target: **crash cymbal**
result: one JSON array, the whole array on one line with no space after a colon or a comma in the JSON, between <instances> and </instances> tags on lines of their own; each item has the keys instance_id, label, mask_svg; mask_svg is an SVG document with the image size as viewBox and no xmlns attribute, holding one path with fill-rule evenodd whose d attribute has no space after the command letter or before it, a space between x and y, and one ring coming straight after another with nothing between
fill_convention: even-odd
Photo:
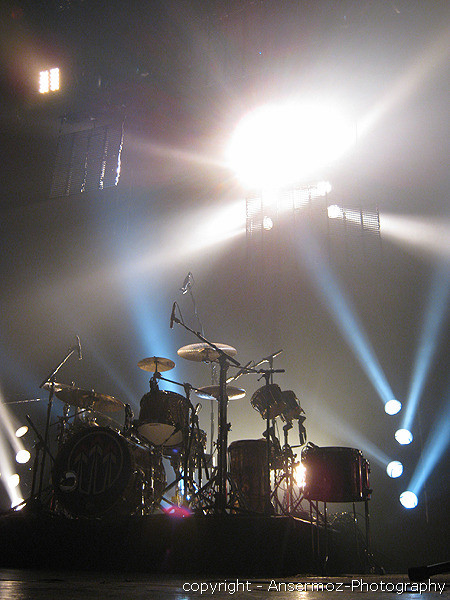
<instances>
[{"instance_id":1,"label":"crash cymbal","mask_svg":"<svg viewBox=\"0 0 450 600\"><path fill-rule=\"evenodd\" d=\"M220 355L219 352L206 343L197 343L182 347L177 352L179 356L188 360L199 362L212 362L218 359ZM215 346L231 357L237 355L237 350L234 348L226 344L214 343Z\"/></svg>"},{"instance_id":2,"label":"crash cymbal","mask_svg":"<svg viewBox=\"0 0 450 600\"><path fill-rule=\"evenodd\" d=\"M57 398L66 404L84 409L91 409L100 412L113 412L124 408L124 403L114 397L98 393L93 390L85 390L64 384L54 383L54 392ZM47 389L51 389L51 383L46 383L43 387Z\"/></svg>"},{"instance_id":3,"label":"crash cymbal","mask_svg":"<svg viewBox=\"0 0 450 600\"><path fill-rule=\"evenodd\" d=\"M167 358L159 357L153 356L155 357L144 358L138 362L138 367L146 371L155 372L164 372L172 369L175 367L175 363L171 360Z\"/></svg>"},{"instance_id":4,"label":"crash cymbal","mask_svg":"<svg viewBox=\"0 0 450 600\"><path fill-rule=\"evenodd\" d=\"M220 394L220 386L216 385L206 386L201 388L195 392L197 396L203 399L218 398ZM233 400L240 399L244 397L247 392L243 389L231 386L227 386L226 389L227 396L229 400Z\"/></svg>"}]
</instances>

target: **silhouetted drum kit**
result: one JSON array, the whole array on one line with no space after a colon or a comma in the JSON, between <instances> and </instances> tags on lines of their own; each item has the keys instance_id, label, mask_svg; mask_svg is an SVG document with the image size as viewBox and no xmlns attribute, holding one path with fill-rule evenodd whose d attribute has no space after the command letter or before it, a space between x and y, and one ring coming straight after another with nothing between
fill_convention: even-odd
<instances>
[{"instance_id":1,"label":"silhouetted drum kit","mask_svg":"<svg viewBox=\"0 0 450 600\"><path fill-rule=\"evenodd\" d=\"M302 459L308 474L300 497L309 500L353 502L367 499L369 495L368 464L359 451L349 448L322 448L306 443L305 415L294 392L282 390L273 380L273 374L285 371L273 369L273 359L279 352L257 363L242 367L234 358L236 350L229 345L204 342L181 347L177 352L181 358L197 362L218 363L220 367L220 384L196 388L189 384L172 381L161 375L176 366L169 358L153 356L139 361L138 368L151 373L150 391L141 398L139 414L135 420L130 406L111 396L51 381L41 385L50 392L49 411L53 394L64 404L64 414L59 419L58 449L51 468L52 508L69 516L93 518L124 515L146 515L163 509L163 504L182 506L205 514L224 511L260 513L289 512L298 501L293 498L294 470L299 464L292 448L303 446ZM237 440L228 445L227 401L245 398L246 391L232 384L243 373L260 373L266 383L253 394L250 404L267 423L262 439ZM218 436L214 444L216 457L206 454L207 434L199 428L198 415L200 405L193 407L191 393L201 398L218 402ZM287 438L294 421L298 421L300 446L291 446ZM160 389L161 380L183 387L184 394ZM274 427L279 416L284 423L284 446L279 441ZM108 415L125 410L123 427ZM165 460L173 469L173 481L167 485ZM278 500L282 486L291 497L286 504ZM227 369L231 365L239 368L237 376L226 379ZM256 369L263 362L269 362L270 369ZM41 444L46 448L48 431ZM174 495L168 497L169 490L174 490Z\"/></svg>"}]
</instances>

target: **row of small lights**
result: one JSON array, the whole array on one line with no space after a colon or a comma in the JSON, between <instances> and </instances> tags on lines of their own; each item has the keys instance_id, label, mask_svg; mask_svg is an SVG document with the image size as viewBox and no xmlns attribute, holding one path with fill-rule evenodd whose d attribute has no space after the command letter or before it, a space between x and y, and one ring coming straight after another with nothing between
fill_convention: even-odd
<instances>
[{"instance_id":1,"label":"row of small lights","mask_svg":"<svg viewBox=\"0 0 450 600\"><path fill-rule=\"evenodd\" d=\"M409 490L406 490L399 495L400 502L404 508L411 509L416 507L418 503L418 499L415 493ZM403 465L399 460L394 460L389 463L386 468L386 471L389 477L394 478L400 477L403 473ZM397 442L401 445L409 445L413 440L413 435L408 429L398 429L394 436ZM395 399L389 400L391 401L386 402L384 407L387 414L392 416L398 414L402 407L401 402Z\"/></svg>"},{"instance_id":2,"label":"row of small lights","mask_svg":"<svg viewBox=\"0 0 450 600\"><path fill-rule=\"evenodd\" d=\"M20 449L16 454L15 459L18 464L25 464L29 462L31 455L29 451L25 449ZM6 481L7 487L12 490L18 487L20 483L20 477L18 473L13 473L15 474L10 475ZM17 438L22 438L28 431L28 427L24 425L20 427L16 430L15 434ZM18 497L16 501L12 503L12 508L16 508L19 509L23 507L22 502L24 501ZM0 478L3 476L0 472Z\"/></svg>"}]
</instances>

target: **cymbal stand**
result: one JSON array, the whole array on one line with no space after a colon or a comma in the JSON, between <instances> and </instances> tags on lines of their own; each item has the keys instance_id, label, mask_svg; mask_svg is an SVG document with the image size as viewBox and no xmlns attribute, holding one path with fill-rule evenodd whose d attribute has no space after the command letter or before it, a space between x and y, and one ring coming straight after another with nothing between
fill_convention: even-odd
<instances>
[{"instance_id":1,"label":"cymbal stand","mask_svg":"<svg viewBox=\"0 0 450 600\"><path fill-rule=\"evenodd\" d=\"M231 480L228 475L227 463L228 449L227 444L229 426L227 420L227 411L228 399L226 391L227 384L226 377L228 368L231 363L241 369L241 364L232 357L227 354L219 347L205 338L202 334L193 330L175 316L173 316L173 321L181 325L187 330L194 334L198 339L205 343L217 352L220 369L219 374L219 384L218 409L218 460L217 472L210 480L207 485L217 484L214 505L214 511L217 513L224 513L227 507L227 480L231 484Z\"/></svg>"},{"instance_id":2,"label":"cymbal stand","mask_svg":"<svg viewBox=\"0 0 450 600\"><path fill-rule=\"evenodd\" d=\"M50 383L49 396L47 409L46 422L43 443L43 450L40 468L39 485L37 496L37 500L41 502L42 489L43 485L43 481L46 459L46 455L48 451L49 432L51 411L53 402L55 382L56 375L60 369L74 353L79 349L77 345L70 348L61 362L49 374L40 384L38 388L43 388L46 383Z\"/></svg>"},{"instance_id":3,"label":"cymbal stand","mask_svg":"<svg viewBox=\"0 0 450 600\"><path fill-rule=\"evenodd\" d=\"M197 436L200 440L200 432L198 418L196 411L190 399L191 390L200 391L188 383L181 383L164 377L159 373L155 373L155 379L162 380L184 388L188 405L191 412L191 417L190 421L193 425L189 429L188 436L186 442L186 448L183 459L183 474L181 477L177 477L175 482L169 488L180 481L183 480L183 494L186 500L186 491L193 486L193 473L192 476L189 468L190 455L192 444L192 440ZM202 446L200 452L199 475L200 482L202 477L201 473L202 467L204 470L208 480L209 476L206 458L203 447Z\"/></svg>"}]
</instances>

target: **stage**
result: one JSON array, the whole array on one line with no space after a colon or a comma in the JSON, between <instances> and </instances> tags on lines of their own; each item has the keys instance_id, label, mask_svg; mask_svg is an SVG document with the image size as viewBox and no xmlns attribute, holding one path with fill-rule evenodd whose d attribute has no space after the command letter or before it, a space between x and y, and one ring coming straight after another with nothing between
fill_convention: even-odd
<instances>
[{"instance_id":1,"label":"stage","mask_svg":"<svg viewBox=\"0 0 450 600\"><path fill-rule=\"evenodd\" d=\"M352 539L342 537L330 529L317 528L307 521L293 517L252 515L198 515L181 517L165 514L158 514L107 519L74 519L46 512L27 512L4 515L0 520L0 568L129 572L170 575L232 577L285 577L297 575L336 575L344 573L363 573L371 570Z\"/></svg>"}]
</instances>

